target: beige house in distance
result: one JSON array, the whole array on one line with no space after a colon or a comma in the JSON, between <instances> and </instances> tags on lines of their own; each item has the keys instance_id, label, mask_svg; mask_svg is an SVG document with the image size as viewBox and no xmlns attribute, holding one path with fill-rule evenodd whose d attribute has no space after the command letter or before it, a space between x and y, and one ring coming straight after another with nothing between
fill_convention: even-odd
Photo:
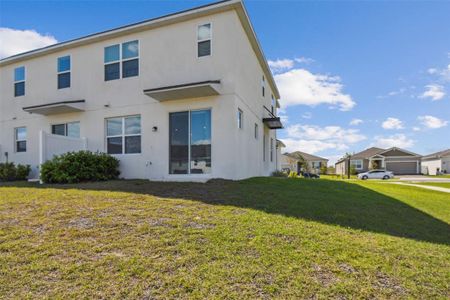
<instances>
[{"instance_id":1,"label":"beige house in distance","mask_svg":"<svg viewBox=\"0 0 450 300\"><path fill-rule=\"evenodd\" d=\"M296 152L282 154L281 159L281 169L286 170L293 171L298 173L302 171L309 171L318 174L323 166L327 167L328 159L313 155L304 152L298 151L294 151ZM308 164L305 167L304 163Z\"/></svg>"},{"instance_id":2,"label":"beige house in distance","mask_svg":"<svg viewBox=\"0 0 450 300\"><path fill-rule=\"evenodd\" d=\"M356 171L358 173L366 172L372 169L384 169L392 172L396 175L405 175L420 174L421 170L420 166L421 164L421 157L420 155L407 150L394 147L387 149L383 149L375 147L372 147L357 153L356 153L351 156L350 164ZM347 175L347 165L348 159L342 158L335 164L336 174L343 175Z\"/></svg>"},{"instance_id":3,"label":"beige house in distance","mask_svg":"<svg viewBox=\"0 0 450 300\"><path fill-rule=\"evenodd\" d=\"M121 177L169 181L205 181L212 178L241 179L256 176L268 176L277 169L278 156L276 129L283 128L277 113L279 92L242 1L228 0L210 4L94 34L5 58L0 61L0 162L6 161L32 165L32 178L38 178L40 164L56 155L70 151L85 150L105 152L120 159Z\"/></svg>"}]
</instances>

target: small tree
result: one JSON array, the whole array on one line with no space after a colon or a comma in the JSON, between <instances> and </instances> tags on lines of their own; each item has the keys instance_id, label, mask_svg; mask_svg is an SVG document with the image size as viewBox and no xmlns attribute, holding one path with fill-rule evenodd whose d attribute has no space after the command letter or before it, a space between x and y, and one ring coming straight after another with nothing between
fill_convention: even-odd
<instances>
[{"instance_id":1,"label":"small tree","mask_svg":"<svg viewBox=\"0 0 450 300\"><path fill-rule=\"evenodd\" d=\"M328 170L327 166L324 164L322 164L320 168L320 174L325 174L323 175L327 174Z\"/></svg>"}]
</instances>

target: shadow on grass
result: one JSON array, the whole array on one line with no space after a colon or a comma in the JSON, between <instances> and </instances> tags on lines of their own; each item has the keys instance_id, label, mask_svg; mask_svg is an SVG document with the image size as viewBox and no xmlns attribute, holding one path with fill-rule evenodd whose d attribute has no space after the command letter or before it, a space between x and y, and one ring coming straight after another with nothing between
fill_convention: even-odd
<instances>
[{"instance_id":1,"label":"shadow on grass","mask_svg":"<svg viewBox=\"0 0 450 300\"><path fill-rule=\"evenodd\" d=\"M44 188L98 190L127 192L163 197L192 200L210 204L216 204L255 209L269 213L278 214L346 227L435 243L450 245L450 225L396 199L356 184L350 184L342 181L322 180L296 180L280 178L254 178L249 180L237 181L213 180L205 184L197 183L153 182L141 180L124 180L94 183L86 183L74 185L41 185L26 183L0 184L0 186L33 187Z\"/></svg>"}]
</instances>

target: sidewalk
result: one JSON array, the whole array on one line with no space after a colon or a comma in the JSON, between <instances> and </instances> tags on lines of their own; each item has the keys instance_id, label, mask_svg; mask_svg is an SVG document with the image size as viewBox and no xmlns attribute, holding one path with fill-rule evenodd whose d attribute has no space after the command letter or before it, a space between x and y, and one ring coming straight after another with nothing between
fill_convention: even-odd
<instances>
[{"instance_id":1,"label":"sidewalk","mask_svg":"<svg viewBox=\"0 0 450 300\"><path fill-rule=\"evenodd\" d=\"M442 192L449 193L450 193L450 188L446 188L434 186L430 186L424 185L415 184L399 182L390 182L388 183L402 185L411 186L428 189Z\"/></svg>"}]
</instances>

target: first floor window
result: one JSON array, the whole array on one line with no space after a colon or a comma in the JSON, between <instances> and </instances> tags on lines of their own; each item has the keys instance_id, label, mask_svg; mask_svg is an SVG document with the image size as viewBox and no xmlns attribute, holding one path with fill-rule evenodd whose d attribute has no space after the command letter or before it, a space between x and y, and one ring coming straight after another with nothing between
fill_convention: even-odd
<instances>
[{"instance_id":1,"label":"first floor window","mask_svg":"<svg viewBox=\"0 0 450 300\"><path fill-rule=\"evenodd\" d=\"M350 162L350 166L355 168L355 169L359 170L363 168L363 165L362 160L351 160Z\"/></svg>"},{"instance_id":2,"label":"first floor window","mask_svg":"<svg viewBox=\"0 0 450 300\"><path fill-rule=\"evenodd\" d=\"M15 148L16 152L26 152L27 148L27 131L26 127L18 127L20 128L15 128Z\"/></svg>"},{"instance_id":3,"label":"first floor window","mask_svg":"<svg viewBox=\"0 0 450 300\"><path fill-rule=\"evenodd\" d=\"M319 169L321 166L321 162L319 161L313 161L312 164L312 168L315 169Z\"/></svg>"},{"instance_id":4,"label":"first floor window","mask_svg":"<svg viewBox=\"0 0 450 300\"><path fill-rule=\"evenodd\" d=\"M106 131L107 153L110 154L134 154L141 153L141 118L139 114L135 116L119 117L106 119Z\"/></svg>"},{"instance_id":5,"label":"first floor window","mask_svg":"<svg viewBox=\"0 0 450 300\"><path fill-rule=\"evenodd\" d=\"M264 132L263 135L263 161L266 161L266 136Z\"/></svg>"},{"instance_id":6,"label":"first floor window","mask_svg":"<svg viewBox=\"0 0 450 300\"><path fill-rule=\"evenodd\" d=\"M195 111L189 111L170 113L169 120L169 149L170 153L169 174L200 174L211 173L211 110L197 110Z\"/></svg>"},{"instance_id":7,"label":"first floor window","mask_svg":"<svg viewBox=\"0 0 450 300\"><path fill-rule=\"evenodd\" d=\"M80 123L78 122L70 122L72 123L68 123L58 124L52 125L52 134L66 136L70 137L79 138L80 136Z\"/></svg>"},{"instance_id":8,"label":"first floor window","mask_svg":"<svg viewBox=\"0 0 450 300\"><path fill-rule=\"evenodd\" d=\"M270 140L270 160L272 163L273 159L274 144L273 138L272 137Z\"/></svg>"}]
</instances>

